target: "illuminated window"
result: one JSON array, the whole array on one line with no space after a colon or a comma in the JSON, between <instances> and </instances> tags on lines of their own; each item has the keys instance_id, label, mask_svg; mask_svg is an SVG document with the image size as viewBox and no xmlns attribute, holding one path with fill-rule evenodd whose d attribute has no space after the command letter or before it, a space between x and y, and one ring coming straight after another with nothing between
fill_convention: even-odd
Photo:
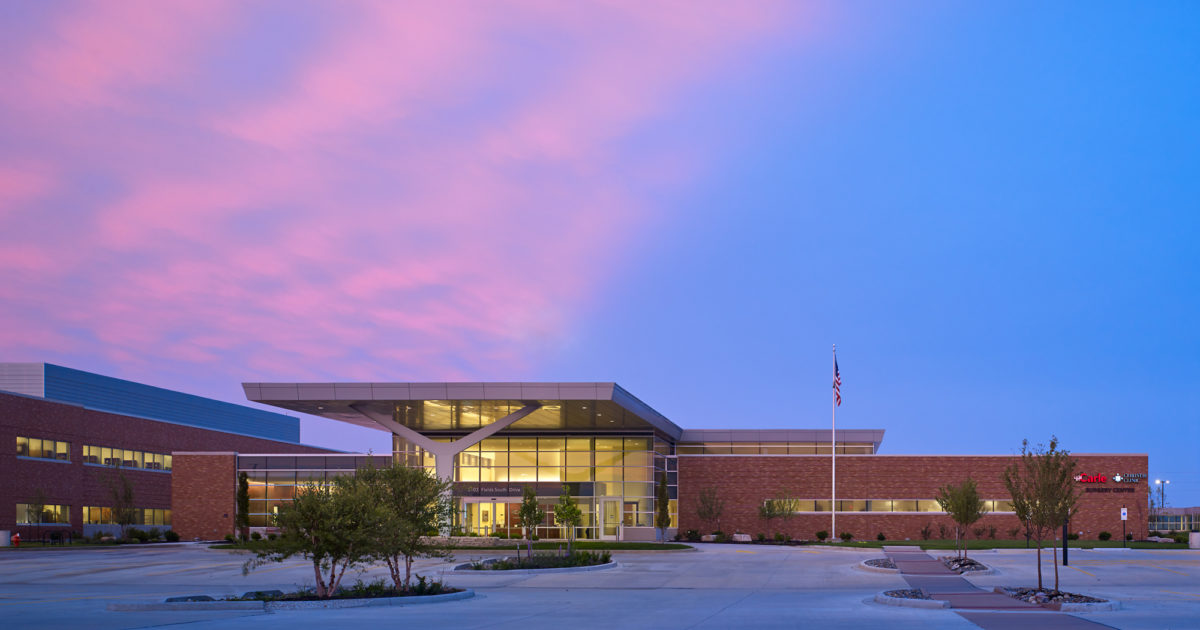
<instances>
[{"instance_id":1,"label":"illuminated window","mask_svg":"<svg viewBox=\"0 0 1200 630\"><path fill-rule=\"evenodd\" d=\"M18 456L60 461L70 461L70 443L65 441L16 436L16 455Z\"/></svg>"},{"instance_id":2,"label":"illuminated window","mask_svg":"<svg viewBox=\"0 0 1200 630\"><path fill-rule=\"evenodd\" d=\"M172 456L167 454L98 446L92 445L83 445L83 461L88 464L146 470L172 471Z\"/></svg>"},{"instance_id":3,"label":"illuminated window","mask_svg":"<svg viewBox=\"0 0 1200 630\"><path fill-rule=\"evenodd\" d=\"M69 524L70 520L69 513L69 506L53 504L42 504L40 514L36 507L23 503L17 503L16 508L17 524L28 525Z\"/></svg>"}]
</instances>

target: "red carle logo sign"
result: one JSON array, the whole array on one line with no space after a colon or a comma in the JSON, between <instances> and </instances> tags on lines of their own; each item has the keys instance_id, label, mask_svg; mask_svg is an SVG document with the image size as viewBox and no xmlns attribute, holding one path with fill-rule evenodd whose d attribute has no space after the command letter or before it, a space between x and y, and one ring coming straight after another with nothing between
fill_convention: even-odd
<instances>
[{"instance_id":1,"label":"red carle logo sign","mask_svg":"<svg viewBox=\"0 0 1200 630\"><path fill-rule=\"evenodd\" d=\"M1106 483L1108 479L1105 475L1089 475L1079 474L1074 477L1074 481L1082 483Z\"/></svg>"}]
</instances>

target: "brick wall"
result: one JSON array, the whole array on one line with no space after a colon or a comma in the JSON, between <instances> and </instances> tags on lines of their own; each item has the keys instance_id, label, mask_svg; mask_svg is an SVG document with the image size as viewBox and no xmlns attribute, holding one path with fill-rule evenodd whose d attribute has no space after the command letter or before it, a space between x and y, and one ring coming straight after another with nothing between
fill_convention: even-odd
<instances>
[{"instance_id":1,"label":"brick wall","mask_svg":"<svg viewBox=\"0 0 1200 630\"><path fill-rule=\"evenodd\" d=\"M174 456L174 469L172 482L173 512L173 529L185 540L197 539L216 540L235 532L236 492L236 453L189 453L177 452Z\"/></svg>"},{"instance_id":2,"label":"brick wall","mask_svg":"<svg viewBox=\"0 0 1200 630\"><path fill-rule=\"evenodd\" d=\"M111 506L111 494L105 481L115 474L112 468L83 464L83 445L88 444L160 453L183 451L225 451L291 453L323 453L329 450L285 442L281 442L92 410L78 406L0 392L0 529L17 530L30 536L33 528L16 527L16 503L27 503L38 488L46 494L46 503L70 506L70 524L56 528L82 531L82 506ZM133 483L136 506L140 508L172 508L173 473L125 468L124 473ZM15 439L17 435L70 442L70 462L18 459L15 454Z\"/></svg>"},{"instance_id":3,"label":"brick wall","mask_svg":"<svg viewBox=\"0 0 1200 630\"><path fill-rule=\"evenodd\" d=\"M726 504L720 526L727 533L738 531L751 534L785 532L797 538L815 539L815 531L830 529L830 513L804 514L766 524L758 516L758 508L764 500L781 495L812 499L828 499L830 492L830 458L825 456L679 456L680 529L713 530L696 517L699 492L713 486ZM1009 499L1000 474L1016 458L1008 456L911 456L867 455L838 457L837 466L838 500L865 499L933 499L941 485L962 482L969 475L978 482L979 492L984 499ZM1082 532L1082 538L1095 539L1100 531L1109 531L1116 539L1121 535L1120 507L1128 507L1127 531L1139 538L1147 536L1148 490L1144 479L1136 484L1117 484L1110 479L1105 483L1079 484L1082 490L1093 490L1081 493L1078 516L1072 521L1071 532ZM837 513L837 533L849 532L861 539L873 539L881 532L890 540L920 539L920 528L930 523L937 538L939 524L952 525L947 515L933 514ZM1076 455L1078 473L1111 475L1148 472L1147 455ZM997 528L997 538L1009 538L1008 530L1020 526L1012 514L991 514L972 527ZM1112 491L1132 489L1131 493Z\"/></svg>"}]
</instances>

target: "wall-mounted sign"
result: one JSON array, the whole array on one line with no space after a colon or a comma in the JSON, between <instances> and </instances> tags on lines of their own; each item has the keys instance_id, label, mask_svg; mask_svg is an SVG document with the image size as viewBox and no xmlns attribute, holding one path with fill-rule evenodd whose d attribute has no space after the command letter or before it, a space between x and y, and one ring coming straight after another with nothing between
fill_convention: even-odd
<instances>
[{"instance_id":1,"label":"wall-mounted sign","mask_svg":"<svg viewBox=\"0 0 1200 630\"><path fill-rule=\"evenodd\" d=\"M1074 477L1075 481L1082 483L1106 483L1108 479L1105 475L1089 475L1079 474Z\"/></svg>"}]
</instances>

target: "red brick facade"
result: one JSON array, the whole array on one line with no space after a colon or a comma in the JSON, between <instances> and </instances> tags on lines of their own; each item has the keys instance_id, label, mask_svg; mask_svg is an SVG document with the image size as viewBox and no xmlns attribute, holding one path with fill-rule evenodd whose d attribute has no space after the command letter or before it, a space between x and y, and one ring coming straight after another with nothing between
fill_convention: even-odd
<instances>
[{"instance_id":1,"label":"red brick facade","mask_svg":"<svg viewBox=\"0 0 1200 630\"><path fill-rule=\"evenodd\" d=\"M114 468L83 464L83 446L87 444L168 454L177 451L227 451L289 453L323 453L325 449L102 412L78 406L0 392L0 444L5 444L0 453L0 529L21 531L24 537L34 533L31 527L16 526L16 504L29 502L38 489L45 493L47 504L67 505L70 509L70 525L37 527L38 531L58 529L82 532L83 506L109 506L112 502L106 479L114 474ZM127 468L124 473L133 483L136 507L172 509L173 473ZM14 447L17 436L70 442L69 462L17 458Z\"/></svg>"},{"instance_id":2,"label":"red brick facade","mask_svg":"<svg viewBox=\"0 0 1200 630\"><path fill-rule=\"evenodd\" d=\"M679 484L680 529L714 530L695 516L699 493L705 488L714 487L726 506L719 525L727 533L738 531L751 534L785 532L796 538L813 539L818 530L830 530L830 513L798 514L790 519L764 523L757 514L762 501L781 495L810 499L829 499L831 458L824 456L679 456ZM968 476L977 481L982 499L1009 499L1000 474L1016 458L1009 456L920 456L852 455L837 457L837 499L934 499L938 488L947 483L959 483ZM1078 473L1106 476L1105 483L1082 483L1078 514L1071 524L1071 531L1093 540L1102 531L1109 531L1116 540L1121 534L1120 507L1128 507L1127 531L1137 538L1147 537L1148 490L1144 476L1138 483L1116 483L1110 478L1116 474L1147 474L1147 455L1076 455ZM939 513L904 514L861 512L837 513L837 533L850 532L858 539L873 539L881 532L890 540L919 539L921 527L930 524L937 538L939 524L952 525L948 517ZM1012 514L990 514L972 527L997 528L996 538L1010 538L1009 530L1020 526Z\"/></svg>"},{"instance_id":3,"label":"red brick facade","mask_svg":"<svg viewBox=\"0 0 1200 630\"><path fill-rule=\"evenodd\" d=\"M237 489L236 467L237 455L233 453L189 453L177 452L174 456L174 468L172 484L173 504L173 529L185 540L195 539L216 540L235 532L236 493Z\"/></svg>"}]
</instances>

